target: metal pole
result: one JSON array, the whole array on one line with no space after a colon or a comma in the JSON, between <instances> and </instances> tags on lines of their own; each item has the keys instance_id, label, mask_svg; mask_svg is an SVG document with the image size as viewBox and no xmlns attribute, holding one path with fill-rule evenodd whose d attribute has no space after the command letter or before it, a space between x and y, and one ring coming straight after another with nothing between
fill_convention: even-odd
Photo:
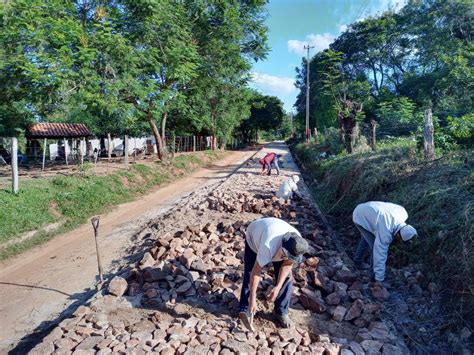
<instances>
[{"instance_id":1,"label":"metal pole","mask_svg":"<svg viewBox=\"0 0 474 355\"><path fill-rule=\"evenodd\" d=\"M99 227L99 217L93 217L91 220L92 225L94 229L94 233L96 250L98 266L99 276L100 282L102 285L103 281L103 274L101 261L99 251L98 245Z\"/></svg>"},{"instance_id":2,"label":"metal pole","mask_svg":"<svg viewBox=\"0 0 474 355\"><path fill-rule=\"evenodd\" d=\"M45 169L45 156L46 152L47 138L44 138L43 156L42 159L42 171L46 170Z\"/></svg>"},{"instance_id":3,"label":"metal pole","mask_svg":"<svg viewBox=\"0 0 474 355\"><path fill-rule=\"evenodd\" d=\"M19 190L18 168L18 142L16 137L12 137L11 146L11 156L12 178L12 191L14 194L18 194Z\"/></svg>"},{"instance_id":4,"label":"metal pole","mask_svg":"<svg viewBox=\"0 0 474 355\"><path fill-rule=\"evenodd\" d=\"M306 139L308 142L310 137L309 118L309 104L310 86L309 77L310 71L310 67L309 50L315 46L305 45L304 47L307 51L307 68L306 89L306 122L305 131Z\"/></svg>"}]
</instances>

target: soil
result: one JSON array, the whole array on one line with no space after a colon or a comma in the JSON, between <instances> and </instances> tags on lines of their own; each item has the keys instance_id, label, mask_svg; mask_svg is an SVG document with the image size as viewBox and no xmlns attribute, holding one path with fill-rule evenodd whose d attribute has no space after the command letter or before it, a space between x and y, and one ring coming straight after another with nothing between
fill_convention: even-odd
<instances>
[{"instance_id":1,"label":"soil","mask_svg":"<svg viewBox=\"0 0 474 355\"><path fill-rule=\"evenodd\" d=\"M13 348L20 342L27 342L31 340L28 334L41 332L50 328L61 319L69 315L80 305L95 293L95 286L97 282L97 264L92 225L87 223L66 234L60 235L46 244L0 263L0 324L9 326L0 326L0 354ZM194 195L194 191L201 188L204 192L210 186L217 184L227 177L246 160L254 154L256 150L232 152L209 168L200 169L188 176L139 198L138 200L120 205L108 213L100 216L99 243L100 254L106 278L115 273L128 261L128 250L137 240L137 233L142 230L147 223Z\"/></svg>"}]
</instances>

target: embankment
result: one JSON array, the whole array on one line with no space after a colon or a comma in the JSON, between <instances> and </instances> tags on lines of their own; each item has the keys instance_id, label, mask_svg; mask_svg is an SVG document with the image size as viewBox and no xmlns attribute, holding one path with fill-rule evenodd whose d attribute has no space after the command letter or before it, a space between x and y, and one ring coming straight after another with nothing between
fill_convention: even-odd
<instances>
[{"instance_id":1,"label":"embankment","mask_svg":"<svg viewBox=\"0 0 474 355\"><path fill-rule=\"evenodd\" d=\"M404 206L409 214L408 222L416 227L419 233L416 243L410 249L403 246L391 246L389 265L401 267L410 263L421 264L423 273L428 276L426 282L435 282L440 288L442 304L450 314L457 314L460 325L473 324L474 314L474 274L472 270L474 263L474 191L473 156L472 152L460 151L444 155L432 162L425 163L415 141L401 140L394 143L382 145L377 151L338 156L327 159L321 159L318 147L312 144L296 144L291 147L305 175L315 199L334 227L344 237L352 223L351 217L353 209L359 203L371 200L390 201Z\"/></svg>"}]
</instances>

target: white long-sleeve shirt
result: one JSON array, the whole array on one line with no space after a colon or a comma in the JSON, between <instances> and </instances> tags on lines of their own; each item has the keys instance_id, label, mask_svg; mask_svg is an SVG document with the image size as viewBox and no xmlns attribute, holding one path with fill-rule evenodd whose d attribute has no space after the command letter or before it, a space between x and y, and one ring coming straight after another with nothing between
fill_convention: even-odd
<instances>
[{"instance_id":1,"label":"white long-sleeve shirt","mask_svg":"<svg viewBox=\"0 0 474 355\"><path fill-rule=\"evenodd\" d=\"M373 267L376 281L383 281L385 276L386 262L389 248L394 236L406 223L408 216L407 211L401 206L392 203L375 201L359 204L355 209L353 213L353 222L375 235L373 251Z\"/></svg>"},{"instance_id":2,"label":"white long-sleeve shirt","mask_svg":"<svg viewBox=\"0 0 474 355\"><path fill-rule=\"evenodd\" d=\"M276 194L277 198L282 198L286 200L293 197L293 194L298 194L298 187L293 178L289 178L283 182Z\"/></svg>"}]
</instances>

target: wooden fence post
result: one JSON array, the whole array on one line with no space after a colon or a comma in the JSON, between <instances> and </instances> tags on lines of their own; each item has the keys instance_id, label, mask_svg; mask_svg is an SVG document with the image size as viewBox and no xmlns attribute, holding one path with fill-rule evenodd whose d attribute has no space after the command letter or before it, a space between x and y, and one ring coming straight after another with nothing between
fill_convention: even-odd
<instances>
[{"instance_id":1,"label":"wooden fence post","mask_svg":"<svg viewBox=\"0 0 474 355\"><path fill-rule=\"evenodd\" d=\"M376 149L376 131L377 123L375 120L371 120L371 146L373 151L377 150Z\"/></svg>"},{"instance_id":2,"label":"wooden fence post","mask_svg":"<svg viewBox=\"0 0 474 355\"><path fill-rule=\"evenodd\" d=\"M172 133L172 156L173 160L175 158L176 146L176 135L174 130Z\"/></svg>"},{"instance_id":3,"label":"wooden fence post","mask_svg":"<svg viewBox=\"0 0 474 355\"><path fill-rule=\"evenodd\" d=\"M18 168L18 142L16 137L12 137L11 144L11 156L12 178L12 191L14 194L18 194L19 189Z\"/></svg>"},{"instance_id":4,"label":"wooden fence post","mask_svg":"<svg viewBox=\"0 0 474 355\"><path fill-rule=\"evenodd\" d=\"M109 133L107 133L107 137L108 145L107 149L108 153L108 161L110 162L111 159L112 149L111 134Z\"/></svg>"},{"instance_id":5,"label":"wooden fence post","mask_svg":"<svg viewBox=\"0 0 474 355\"><path fill-rule=\"evenodd\" d=\"M68 165L68 154L67 150L68 142L67 138L64 138L64 146L65 160L67 167Z\"/></svg>"},{"instance_id":6,"label":"wooden fence post","mask_svg":"<svg viewBox=\"0 0 474 355\"><path fill-rule=\"evenodd\" d=\"M129 161L129 155L128 151L129 147L129 142L128 135L125 135L124 140L124 160L125 168L128 169Z\"/></svg>"},{"instance_id":7,"label":"wooden fence post","mask_svg":"<svg viewBox=\"0 0 474 355\"><path fill-rule=\"evenodd\" d=\"M196 136L193 136L193 152L197 151L196 150Z\"/></svg>"},{"instance_id":8,"label":"wooden fence post","mask_svg":"<svg viewBox=\"0 0 474 355\"><path fill-rule=\"evenodd\" d=\"M84 162L84 155L87 150L87 145L84 137L79 143L80 150L79 148L79 150L81 162L81 167L83 166ZM85 149L83 150L82 148L83 144Z\"/></svg>"},{"instance_id":9,"label":"wooden fence post","mask_svg":"<svg viewBox=\"0 0 474 355\"><path fill-rule=\"evenodd\" d=\"M423 136L424 148L424 155L426 161L430 161L434 159L434 129L432 117L432 113L431 108L427 108L424 113L424 132Z\"/></svg>"},{"instance_id":10,"label":"wooden fence post","mask_svg":"<svg viewBox=\"0 0 474 355\"><path fill-rule=\"evenodd\" d=\"M319 137L318 136L318 131L316 127L314 129L314 135L315 143L318 144Z\"/></svg>"},{"instance_id":11,"label":"wooden fence post","mask_svg":"<svg viewBox=\"0 0 474 355\"><path fill-rule=\"evenodd\" d=\"M42 171L46 170L45 169L45 158L46 152L47 138L44 138L43 156L42 159Z\"/></svg>"}]
</instances>

